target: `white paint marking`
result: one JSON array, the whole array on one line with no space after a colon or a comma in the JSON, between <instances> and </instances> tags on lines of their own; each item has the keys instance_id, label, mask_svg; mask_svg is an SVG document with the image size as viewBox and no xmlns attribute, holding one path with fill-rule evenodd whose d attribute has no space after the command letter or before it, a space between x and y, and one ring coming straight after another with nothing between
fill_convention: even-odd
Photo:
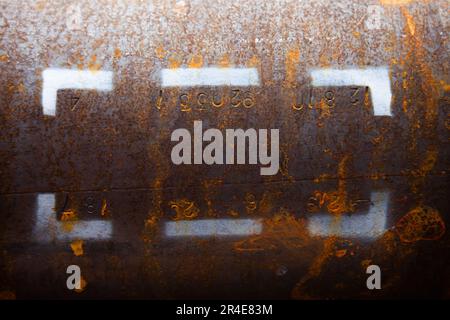
<instances>
[{"instance_id":1,"label":"white paint marking","mask_svg":"<svg viewBox=\"0 0 450 320\"><path fill-rule=\"evenodd\" d=\"M255 68L227 68L209 67L207 68L186 68L162 69L161 73L162 83L162 87L183 87L206 86L259 86L260 82L258 70Z\"/></svg>"},{"instance_id":2,"label":"white paint marking","mask_svg":"<svg viewBox=\"0 0 450 320\"><path fill-rule=\"evenodd\" d=\"M111 221L93 220L87 221L76 221L73 223L73 227L69 232L63 228L62 222L58 222L57 229L57 239L62 241L73 240L101 240L110 239L112 236L112 225Z\"/></svg>"},{"instance_id":3,"label":"white paint marking","mask_svg":"<svg viewBox=\"0 0 450 320\"><path fill-rule=\"evenodd\" d=\"M52 242L54 239L62 241L77 240L99 240L110 239L112 236L112 222L100 220L78 221L74 221L72 230L68 231L64 228L64 222L58 221L56 217L55 208L55 194L51 193L47 193L43 194L38 194L37 199L36 220L34 228L34 235L37 240L41 242Z\"/></svg>"},{"instance_id":4,"label":"white paint marking","mask_svg":"<svg viewBox=\"0 0 450 320\"><path fill-rule=\"evenodd\" d=\"M391 109L391 102L392 96L389 72L388 67L373 67L375 68L355 69L314 69L310 71L313 86L366 86L370 88L375 117L376 116L392 116Z\"/></svg>"},{"instance_id":5,"label":"white paint marking","mask_svg":"<svg viewBox=\"0 0 450 320\"><path fill-rule=\"evenodd\" d=\"M332 215L328 214L321 214L308 217L308 230L312 235L319 236L338 236L352 238L377 238L385 232L386 228L387 212L388 208L389 196L389 192L371 192L371 200L372 204L367 214L362 215L357 213L343 216L338 219Z\"/></svg>"},{"instance_id":6,"label":"white paint marking","mask_svg":"<svg viewBox=\"0 0 450 320\"><path fill-rule=\"evenodd\" d=\"M243 236L260 234L262 231L262 224L260 220L250 219L209 219L205 220L188 221L186 220L180 221L171 221L165 223L165 234L170 237L189 236L195 236L199 237L206 236Z\"/></svg>"},{"instance_id":7,"label":"white paint marking","mask_svg":"<svg viewBox=\"0 0 450 320\"><path fill-rule=\"evenodd\" d=\"M43 70L43 79L42 98L43 114L54 116L56 115L56 110L57 90L62 89L85 89L105 91L110 91L113 87L113 72L109 71L74 70L72 69L60 69L51 68Z\"/></svg>"}]
</instances>

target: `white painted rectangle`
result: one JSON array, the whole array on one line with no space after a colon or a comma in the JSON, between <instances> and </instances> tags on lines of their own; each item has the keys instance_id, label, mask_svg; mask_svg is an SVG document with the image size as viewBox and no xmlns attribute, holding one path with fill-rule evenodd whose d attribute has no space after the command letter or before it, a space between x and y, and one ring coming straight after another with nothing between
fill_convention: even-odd
<instances>
[{"instance_id":1,"label":"white painted rectangle","mask_svg":"<svg viewBox=\"0 0 450 320\"><path fill-rule=\"evenodd\" d=\"M255 68L228 68L209 67L205 68L184 68L164 69L161 71L162 87L183 87L206 86L259 86L260 82L258 70Z\"/></svg>"},{"instance_id":2,"label":"white painted rectangle","mask_svg":"<svg viewBox=\"0 0 450 320\"><path fill-rule=\"evenodd\" d=\"M204 220L193 220L171 221L165 223L165 234L170 237L189 236L195 236L199 237L206 236L245 236L259 234L262 232L262 223L260 220L250 219L208 219Z\"/></svg>"},{"instance_id":3,"label":"white painted rectangle","mask_svg":"<svg viewBox=\"0 0 450 320\"><path fill-rule=\"evenodd\" d=\"M391 109L391 101L392 97L390 76L388 67L369 67L363 68L334 69L330 68L320 69L314 69L310 71L313 86L366 86L370 88L373 107L375 116L392 116Z\"/></svg>"},{"instance_id":4,"label":"white painted rectangle","mask_svg":"<svg viewBox=\"0 0 450 320\"><path fill-rule=\"evenodd\" d=\"M48 68L43 71L42 104L44 115L48 115L55 116L56 112L57 94L57 90L62 89L86 89L104 91L108 91L112 90L113 84L113 72L109 71L104 71L78 70L70 69Z\"/></svg>"}]
</instances>

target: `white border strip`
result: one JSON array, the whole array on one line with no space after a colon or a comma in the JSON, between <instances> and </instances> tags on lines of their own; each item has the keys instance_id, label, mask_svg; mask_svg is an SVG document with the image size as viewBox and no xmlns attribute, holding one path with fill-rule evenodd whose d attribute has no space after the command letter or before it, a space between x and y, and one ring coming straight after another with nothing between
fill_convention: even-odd
<instances>
[{"instance_id":1,"label":"white border strip","mask_svg":"<svg viewBox=\"0 0 450 320\"><path fill-rule=\"evenodd\" d=\"M198 237L213 236L243 236L256 235L262 233L262 224L261 220L249 219L206 219L204 220L194 220L170 221L165 223L165 235L169 237L192 236Z\"/></svg>"},{"instance_id":2,"label":"white border strip","mask_svg":"<svg viewBox=\"0 0 450 320\"><path fill-rule=\"evenodd\" d=\"M370 88L373 107L375 116L392 116L391 109L391 103L392 97L390 76L388 67L373 67L375 68L353 69L313 69L309 71L312 78L312 86L366 86Z\"/></svg>"},{"instance_id":3,"label":"white border strip","mask_svg":"<svg viewBox=\"0 0 450 320\"><path fill-rule=\"evenodd\" d=\"M389 192L377 192L371 192L371 206L369 210L366 214L358 214L358 213L336 217L330 214L318 214L308 217L307 229L313 236L336 236L352 238L377 238L386 232L387 215L389 199Z\"/></svg>"},{"instance_id":4,"label":"white border strip","mask_svg":"<svg viewBox=\"0 0 450 320\"><path fill-rule=\"evenodd\" d=\"M42 74L43 78L42 99L43 115L56 116L57 90L62 89L87 89L105 91L110 91L113 87L113 71L101 71L81 70L65 69L49 68L44 70Z\"/></svg>"},{"instance_id":5,"label":"white border strip","mask_svg":"<svg viewBox=\"0 0 450 320\"><path fill-rule=\"evenodd\" d=\"M112 221L96 220L74 221L71 230L66 230L63 222L57 220L55 210L55 194L51 193L37 194L36 205L36 218L34 228L34 237L40 242L50 242L56 240L60 241L79 240L103 240L110 239L112 236L113 230Z\"/></svg>"},{"instance_id":6,"label":"white border strip","mask_svg":"<svg viewBox=\"0 0 450 320\"><path fill-rule=\"evenodd\" d=\"M258 70L255 68L228 68L209 67L205 68L186 68L162 69L161 73L162 87L183 87L206 86L259 86L260 82Z\"/></svg>"}]
</instances>

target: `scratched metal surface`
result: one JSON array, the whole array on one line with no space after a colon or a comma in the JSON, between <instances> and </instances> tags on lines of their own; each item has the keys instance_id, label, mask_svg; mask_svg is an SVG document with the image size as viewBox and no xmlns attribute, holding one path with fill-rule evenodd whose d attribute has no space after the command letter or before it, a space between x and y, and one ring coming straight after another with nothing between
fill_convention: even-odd
<instances>
[{"instance_id":1,"label":"scratched metal surface","mask_svg":"<svg viewBox=\"0 0 450 320\"><path fill-rule=\"evenodd\" d=\"M449 44L448 1L338 1L163 1L0 1L0 197L1 297L124 298L341 298L450 297L448 217ZM173 165L170 158L172 131L178 128L192 129L194 120L202 120L205 128L280 129L280 171L275 176L260 176L259 165ZM196 69L207 67L257 69L259 85L165 87L162 70ZM313 71L326 69L367 71L382 70L388 74L387 90L376 72L359 84L316 85ZM65 289L66 266L79 264L88 286L78 294ZM70 70L79 70L94 78L91 85L103 90L86 90L68 85L55 91L53 87L70 78ZM378 263L383 271L383 290L368 291L365 285L365 266ZM43 76L48 69L60 70L63 77L46 83ZM245 220L253 227L233 225L227 229L227 222ZM170 229L175 221L194 233L182 236L183 228ZM204 234L219 226L226 235ZM111 83L103 84L98 77L111 74ZM324 80L342 75L335 71ZM245 235L232 233L240 228Z\"/></svg>"}]
</instances>

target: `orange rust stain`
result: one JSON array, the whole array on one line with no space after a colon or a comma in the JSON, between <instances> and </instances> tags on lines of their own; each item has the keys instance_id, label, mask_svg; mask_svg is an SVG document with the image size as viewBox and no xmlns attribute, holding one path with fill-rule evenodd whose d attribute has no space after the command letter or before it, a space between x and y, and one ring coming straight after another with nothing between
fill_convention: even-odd
<instances>
[{"instance_id":1,"label":"orange rust stain","mask_svg":"<svg viewBox=\"0 0 450 320\"><path fill-rule=\"evenodd\" d=\"M188 63L188 67L191 68L201 68L203 65L203 57L200 55L195 55L194 54Z\"/></svg>"},{"instance_id":2,"label":"orange rust stain","mask_svg":"<svg viewBox=\"0 0 450 320\"><path fill-rule=\"evenodd\" d=\"M120 49L119 48L115 48L114 53L114 58L119 59L122 57L122 53Z\"/></svg>"},{"instance_id":3,"label":"orange rust stain","mask_svg":"<svg viewBox=\"0 0 450 320\"><path fill-rule=\"evenodd\" d=\"M377 244L380 244L383 248L384 252L388 254L393 254L395 253L398 246L398 238L393 230L388 230L377 240Z\"/></svg>"},{"instance_id":4,"label":"orange rust stain","mask_svg":"<svg viewBox=\"0 0 450 320\"><path fill-rule=\"evenodd\" d=\"M249 67L255 67L259 66L260 62L258 57L255 55L253 56L248 60L247 65Z\"/></svg>"},{"instance_id":5,"label":"orange rust stain","mask_svg":"<svg viewBox=\"0 0 450 320\"><path fill-rule=\"evenodd\" d=\"M169 202L170 207L175 210L176 214L176 215L173 219L174 221L178 220L193 219L197 217L200 211L197 206L196 206L194 201L191 201L187 199L181 199L177 200L174 200Z\"/></svg>"},{"instance_id":6,"label":"orange rust stain","mask_svg":"<svg viewBox=\"0 0 450 320\"><path fill-rule=\"evenodd\" d=\"M404 98L406 99L403 99L402 104L402 109L404 113L408 113L408 108L409 102L408 104L408 99Z\"/></svg>"},{"instance_id":7,"label":"orange rust stain","mask_svg":"<svg viewBox=\"0 0 450 320\"><path fill-rule=\"evenodd\" d=\"M319 183L326 180L330 178L330 175L328 174L322 174L320 175L313 180L315 184L316 183ZM325 150L323 151L326 153L328 153Z\"/></svg>"},{"instance_id":8,"label":"orange rust stain","mask_svg":"<svg viewBox=\"0 0 450 320\"><path fill-rule=\"evenodd\" d=\"M421 164L420 170L423 175L424 173L424 175L430 172L433 168L434 167L438 157L438 151L437 147L434 147L426 152L426 155L422 163Z\"/></svg>"},{"instance_id":9,"label":"orange rust stain","mask_svg":"<svg viewBox=\"0 0 450 320\"><path fill-rule=\"evenodd\" d=\"M7 54L3 54L1 55L0 56L0 62L8 62L9 60L9 56Z\"/></svg>"},{"instance_id":10,"label":"orange rust stain","mask_svg":"<svg viewBox=\"0 0 450 320\"><path fill-rule=\"evenodd\" d=\"M321 254L318 256L312 264L309 270L309 275L312 276L316 276L320 274L323 265L327 259L333 255L336 239L335 237L331 237L328 239L324 240L324 247Z\"/></svg>"},{"instance_id":11,"label":"orange rust stain","mask_svg":"<svg viewBox=\"0 0 450 320\"><path fill-rule=\"evenodd\" d=\"M288 181L293 182L295 181L294 177L290 175L289 170L289 159L290 161L288 149L289 148L287 144L283 144L280 150L282 161L281 160L280 173L285 177L286 177Z\"/></svg>"},{"instance_id":12,"label":"orange rust stain","mask_svg":"<svg viewBox=\"0 0 450 320\"><path fill-rule=\"evenodd\" d=\"M266 215L271 213L274 208L274 204L275 200L281 197L282 193L281 191L265 191L261 199L258 204L258 215L261 216Z\"/></svg>"},{"instance_id":13,"label":"orange rust stain","mask_svg":"<svg viewBox=\"0 0 450 320\"><path fill-rule=\"evenodd\" d=\"M95 71L93 72L100 70L101 66L98 62L97 64L97 59L96 55L93 55L91 58L91 60L88 65L88 69L91 71Z\"/></svg>"},{"instance_id":14,"label":"orange rust stain","mask_svg":"<svg viewBox=\"0 0 450 320\"><path fill-rule=\"evenodd\" d=\"M384 139L383 135L381 135L376 137L375 137L371 139L372 144L377 145L381 144L382 143Z\"/></svg>"},{"instance_id":15,"label":"orange rust stain","mask_svg":"<svg viewBox=\"0 0 450 320\"><path fill-rule=\"evenodd\" d=\"M60 219L63 222L62 227L65 232L71 232L73 229L76 222L78 218L77 217L76 211L75 211L72 209L68 209L63 212Z\"/></svg>"},{"instance_id":16,"label":"orange rust stain","mask_svg":"<svg viewBox=\"0 0 450 320\"><path fill-rule=\"evenodd\" d=\"M204 180L203 183L204 199L207 205L207 215L210 216L215 216L217 215L212 201L213 197L217 192L217 186L219 186L223 184L223 180L221 179L211 179L209 180Z\"/></svg>"},{"instance_id":17,"label":"orange rust stain","mask_svg":"<svg viewBox=\"0 0 450 320\"><path fill-rule=\"evenodd\" d=\"M419 166L416 170L412 171L414 175L423 177L427 175L434 167L437 161L438 155L439 152L437 147L436 146L432 146L426 153Z\"/></svg>"},{"instance_id":18,"label":"orange rust stain","mask_svg":"<svg viewBox=\"0 0 450 320\"><path fill-rule=\"evenodd\" d=\"M17 87L17 92L22 93L26 92L25 91L25 87L23 83L19 83L19 85Z\"/></svg>"},{"instance_id":19,"label":"orange rust stain","mask_svg":"<svg viewBox=\"0 0 450 320\"><path fill-rule=\"evenodd\" d=\"M81 293L85 290L87 286L87 282L83 276L81 276L80 283L80 287L79 289L75 289L75 292L80 293Z\"/></svg>"},{"instance_id":20,"label":"orange rust stain","mask_svg":"<svg viewBox=\"0 0 450 320\"><path fill-rule=\"evenodd\" d=\"M228 211L228 215L234 217L238 217L239 215L239 214L236 210L232 210L232 209Z\"/></svg>"},{"instance_id":21,"label":"orange rust stain","mask_svg":"<svg viewBox=\"0 0 450 320\"><path fill-rule=\"evenodd\" d=\"M351 156L347 155L343 157L339 163L338 168L338 175L339 179L344 179L346 176L346 166L348 161L350 157Z\"/></svg>"},{"instance_id":22,"label":"orange rust stain","mask_svg":"<svg viewBox=\"0 0 450 320\"><path fill-rule=\"evenodd\" d=\"M84 254L83 245L83 241L81 240L74 240L70 245L71 248L75 256L82 256Z\"/></svg>"},{"instance_id":23,"label":"orange rust stain","mask_svg":"<svg viewBox=\"0 0 450 320\"><path fill-rule=\"evenodd\" d=\"M10 94L14 92L15 91L15 87L13 83L8 83L7 88L8 93Z\"/></svg>"},{"instance_id":24,"label":"orange rust stain","mask_svg":"<svg viewBox=\"0 0 450 320\"><path fill-rule=\"evenodd\" d=\"M152 227L156 226L157 223L159 219L155 216L152 216L145 221L145 226L148 227Z\"/></svg>"},{"instance_id":25,"label":"orange rust stain","mask_svg":"<svg viewBox=\"0 0 450 320\"><path fill-rule=\"evenodd\" d=\"M402 13L406 19L407 25L410 33L413 37L415 35L416 27L414 20L414 19L409 13L407 9L402 8Z\"/></svg>"},{"instance_id":26,"label":"orange rust stain","mask_svg":"<svg viewBox=\"0 0 450 320\"><path fill-rule=\"evenodd\" d=\"M330 213L337 214L341 214L347 212L353 212L355 209L355 204L348 199L346 188L347 164L350 157L349 155L345 155L339 163L338 168L338 190L334 200L333 200L328 204L327 208Z\"/></svg>"},{"instance_id":27,"label":"orange rust stain","mask_svg":"<svg viewBox=\"0 0 450 320\"><path fill-rule=\"evenodd\" d=\"M450 91L450 85L448 84L444 81L440 81L441 86L444 91L446 92Z\"/></svg>"},{"instance_id":28,"label":"orange rust stain","mask_svg":"<svg viewBox=\"0 0 450 320\"><path fill-rule=\"evenodd\" d=\"M8 83L7 88L7 90L9 94L13 94L14 92L23 93L24 93L26 88L25 87L22 82L17 85L15 85L12 83Z\"/></svg>"},{"instance_id":29,"label":"orange rust stain","mask_svg":"<svg viewBox=\"0 0 450 320\"><path fill-rule=\"evenodd\" d=\"M71 209L68 209L63 212L61 216L61 221L73 221L77 219L77 215L75 210Z\"/></svg>"},{"instance_id":30,"label":"orange rust stain","mask_svg":"<svg viewBox=\"0 0 450 320\"><path fill-rule=\"evenodd\" d=\"M361 262L361 266L366 270L368 266L372 264L372 260L370 259L366 259L362 261Z\"/></svg>"},{"instance_id":31,"label":"orange rust stain","mask_svg":"<svg viewBox=\"0 0 450 320\"><path fill-rule=\"evenodd\" d=\"M78 58L79 62L77 64L77 68L79 69L83 69L84 67L84 57L80 55L79 56Z\"/></svg>"},{"instance_id":32,"label":"orange rust stain","mask_svg":"<svg viewBox=\"0 0 450 320\"><path fill-rule=\"evenodd\" d=\"M365 90L364 99L364 107L367 109L371 108L371 101L370 97L369 90Z\"/></svg>"},{"instance_id":33,"label":"orange rust stain","mask_svg":"<svg viewBox=\"0 0 450 320\"><path fill-rule=\"evenodd\" d=\"M327 118L331 116L331 108L332 108L327 102L325 99L321 99L319 104L317 107L317 108L320 112L319 119L322 120L322 119Z\"/></svg>"},{"instance_id":34,"label":"orange rust stain","mask_svg":"<svg viewBox=\"0 0 450 320\"><path fill-rule=\"evenodd\" d=\"M297 72L298 66L300 59L300 51L297 47L296 49L292 49L287 52L285 60L286 75L285 82L287 86L292 87L295 85L296 81Z\"/></svg>"},{"instance_id":35,"label":"orange rust stain","mask_svg":"<svg viewBox=\"0 0 450 320\"><path fill-rule=\"evenodd\" d=\"M319 212L322 207L325 207L329 213L338 215L355 211L356 204L353 202L347 199L347 192L337 191L327 192L315 191L312 196L311 196L307 205L307 210L310 212Z\"/></svg>"},{"instance_id":36,"label":"orange rust stain","mask_svg":"<svg viewBox=\"0 0 450 320\"><path fill-rule=\"evenodd\" d=\"M163 47L164 46L159 46L155 49L155 53L156 55L159 59L163 59L165 57L166 53Z\"/></svg>"},{"instance_id":37,"label":"orange rust stain","mask_svg":"<svg viewBox=\"0 0 450 320\"><path fill-rule=\"evenodd\" d=\"M229 67L231 63L230 64L230 59L228 55L226 54L224 54L220 59L218 63L219 66L225 68Z\"/></svg>"},{"instance_id":38,"label":"orange rust stain","mask_svg":"<svg viewBox=\"0 0 450 320\"><path fill-rule=\"evenodd\" d=\"M282 209L270 218L263 221L263 230L262 234L251 236L243 240L234 243L234 250L238 252L257 251L273 250L282 248L287 249L296 249L304 247L310 243L311 239L307 230L304 220L298 219L292 214L283 209Z\"/></svg>"},{"instance_id":39,"label":"orange rust stain","mask_svg":"<svg viewBox=\"0 0 450 320\"><path fill-rule=\"evenodd\" d=\"M416 151L416 144L417 136L421 131L416 130L424 126L430 139L436 137L436 123L438 116L438 101L440 96L441 85L434 77L432 69L429 65L428 60L429 55L424 46L422 39L426 38L424 35L425 31L423 25L416 25L413 18L406 7L401 7L401 12L406 20L404 32L406 36L404 39L404 47L406 50L400 62L405 70L414 70L418 75L420 82L415 80L412 72L405 71L403 75L403 87L405 90L403 105L404 112L408 111L407 116L413 121L415 115L423 108L425 115L424 117L420 115L421 120L410 128L412 136L410 150ZM411 113L409 107L415 106L418 103L414 103L412 98L419 88L425 94L424 101L419 103L418 108L411 108ZM421 85L415 88L411 85L417 82Z\"/></svg>"},{"instance_id":40,"label":"orange rust stain","mask_svg":"<svg viewBox=\"0 0 450 320\"><path fill-rule=\"evenodd\" d=\"M329 55L324 53L323 55L322 53L319 59L319 65L322 67L329 67L331 63L330 64L330 59Z\"/></svg>"},{"instance_id":41,"label":"orange rust stain","mask_svg":"<svg viewBox=\"0 0 450 320\"><path fill-rule=\"evenodd\" d=\"M321 208L326 207L328 212L337 215L352 212L356 209L356 203L348 199L348 195L346 189L346 167L350 156L346 155L340 160L338 167L338 190L329 192L314 191L313 195L309 198L307 205L307 210L310 212L319 212Z\"/></svg>"},{"instance_id":42,"label":"orange rust stain","mask_svg":"<svg viewBox=\"0 0 450 320\"><path fill-rule=\"evenodd\" d=\"M337 250L335 254L336 257L340 258L344 257L347 253L347 250L345 249L340 249L342 250Z\"/></svg>"},{"instance_id":43,"label":"orange rust stain","mask_svg":"<svg viewBox=\"0 0 450 320\"><path fill-rule=\"evenodd\" d=\"M422 207L417 207L408 212L406 215L399 219L395 226L395 230L402 242L409 243L415 242L421 240L438 240L444 235L446 227L444 222L439 212L433 208L424 206Z\"/></svg>"},{"instance_id":44,"label":"orange rust stain","mask_svg":"<svg viewBox=\"0 0 450 320\"><path fill-rule=\"evenodd\" d=\"M171 68L179 68L181 65L181 59L177 56L175 55L173 55L168 58L168 67Z\"/></svg>"},{"instance_id":45,"label":"orange rust stain","mask_svg":"<svg viewBox=\"0 0 450 320\"><path fill-rule=\"evenodd\" d=\"M323 267L328 259L334 255L335 251L335 247L336 237L331 237L323 241L323 248L321 252L314 260L311 264L306 275L296 284L291 293L291 297L294 299L310 299L314 298L307 294L305 286L309 280L314 278L320 275Z\"/></svg>"},{"instance_id":46,"label":"orange rust stain","mask_svg":"<svg viewBox=\"0 0 450 320\"><path fill-rule=\"evenodd\" d=\"M102 217L104 217L108 215L109 213L108 205L106 199L102 199L101 214Z\"/></svg>"}]
</instances>

